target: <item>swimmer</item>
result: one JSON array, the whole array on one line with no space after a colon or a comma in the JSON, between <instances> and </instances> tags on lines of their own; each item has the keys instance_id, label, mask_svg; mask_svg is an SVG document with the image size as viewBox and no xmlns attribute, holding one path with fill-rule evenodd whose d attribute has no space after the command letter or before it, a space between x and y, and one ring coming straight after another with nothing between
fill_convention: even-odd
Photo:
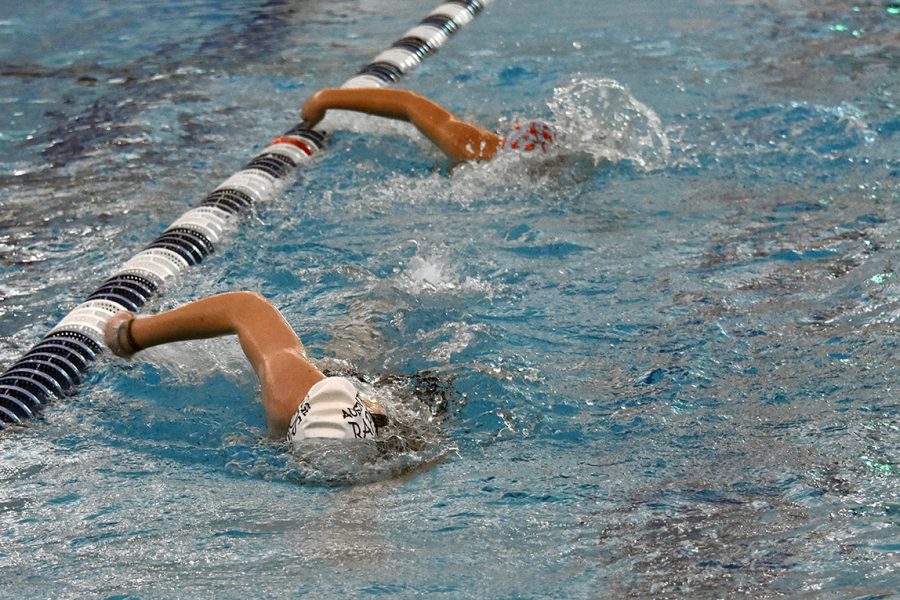
<instances>
[{"instance_id":1,"label":"swimmer","mask_svg":"<svg viewBox=\"0 0 900 600\"><path fill-rule=\"evenodd\" d=\"M207 297L155 315L137 317L129 311L118 312L108 320L105 330L105 342L112 352L121 357L131 357L138 351L166 343L236 334L243 350L260 381L263 405L269 433L273 437L286 437L291 443L307 438L362 439L375 438L378 428L388 424L383 407L362 397L350 380L343 377L326 377L307 357L300 339L277 308L258 293L239 291Z\"/></svg>"},{"instance_id":2,"label":"swimmer","mask_svg":"<svg viewBox=\"0 0 900 600\"><path fill-rule=\"evenodd\" d=\"M328 110L335 109L354 111L411 123L446 155L453 164L461 162L490 160L502 149L530 152L539 149L546 152L556 139L556 133L552 127L541 121L531 121L516 124L513 129L505 138L495 133L460 119L452 113L428 98L404 89L360 88L328 88L316 92L302 107L301 114L306 126L311 128L321 122Z\"/></svg>"}]
</instances>

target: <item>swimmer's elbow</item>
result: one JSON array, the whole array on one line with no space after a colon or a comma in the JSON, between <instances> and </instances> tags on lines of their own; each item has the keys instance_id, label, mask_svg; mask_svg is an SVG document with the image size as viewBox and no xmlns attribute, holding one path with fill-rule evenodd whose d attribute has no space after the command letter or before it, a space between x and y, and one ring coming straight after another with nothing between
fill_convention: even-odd
<instances>
[{"instance_id":1,"label":"swimmer's elbow","mask_svg":"<svg viewBox=\"0 0 900 600\"><path fill-rule=\"evenodd\" d=\"M249 306L258 306L262 305L271 306L271 304L261 293L247 290L232 292L231 294L237 299L239 303Z\"/></svg>"},{"instance_id":2,"label":"swimmer's elbow","mask_svg":"<svg viewBox=\"0 0 900 600\"><path fill-rule=\"evenodd\" d=\"M234 331L240 333L242 329L248 326L252 327L262 319L266 319L276 315L280 318L280 311L260 293L253 291L237 291L225 294L228 301L227 307L228 319L231 323Z\"/></svg>"}]
</instances>

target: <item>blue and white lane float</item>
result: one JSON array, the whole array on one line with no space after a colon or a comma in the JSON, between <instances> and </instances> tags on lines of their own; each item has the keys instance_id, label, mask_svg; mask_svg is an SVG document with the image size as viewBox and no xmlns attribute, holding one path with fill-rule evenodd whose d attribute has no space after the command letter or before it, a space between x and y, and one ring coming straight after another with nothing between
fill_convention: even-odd
<instances>
[{"instance_id":1,"label":"blue and white lane float","mask_svg":"<svg viewBox=\"0 0 900 600\"><path fill-rule=\"evenodd\" d=\"M50 401L71 393L99 354L104 351L103 336L105 324L112 315L123 310L138 311L159 291L165 282L207 257L242 213L277 196L291 181L296 169L322 148L325 135L305 127L302 123L276 138L243 168L220 184L196 207L183 214L151 243L117 270L80 304L70 312L21 358L0 375L0 430L11 425L24 425L39 414ZM396 82L441 46L458 30L474 19L492 0L449 0L432 11L416 26L378 55L342 87L383 87Z\"/></svg>"}]
</instances>

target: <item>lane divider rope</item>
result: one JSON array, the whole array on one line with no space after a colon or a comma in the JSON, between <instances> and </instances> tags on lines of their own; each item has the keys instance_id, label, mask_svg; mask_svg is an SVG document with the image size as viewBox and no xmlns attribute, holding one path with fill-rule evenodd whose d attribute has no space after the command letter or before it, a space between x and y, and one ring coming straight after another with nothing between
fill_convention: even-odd
<instances>
[{"instance_id":1,"label":"lane divider rope","mask_svg":"<svg viewBox=\"0 0 900 600\"><path fill-rule=\"evenodd\" d=\"M24 425L39 414L52 400L72 393L99 354L104 351L103 336L105 324L112 315L123 310L138 311L159 292L164 283L189 267L198 265L209 255L241 216L252 207L273 199L292 181L297 169L324 147L324 135L300 123L276 138L240 170L224 181L203 199L199 206L184 213L147 246L118 269L81 303L70 312L35 345L0 376L0 431L9 425ZM396 82L439 48L457 31L476 17L493 0L448 0L439 6L345 83L342 87L383 87Z\"/></svg>"}]
</instances>

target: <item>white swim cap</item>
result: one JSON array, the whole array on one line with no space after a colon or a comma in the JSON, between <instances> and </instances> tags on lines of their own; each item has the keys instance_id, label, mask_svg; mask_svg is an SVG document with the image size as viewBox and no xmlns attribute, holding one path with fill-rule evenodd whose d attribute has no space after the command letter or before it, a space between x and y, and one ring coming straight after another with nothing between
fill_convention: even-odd
<instances>
[{"instance_id":1,"label":"white swim cap","mask_svg":"<svg viewBox=\"0 0 900 600\"><path fill-rule=\"evenodd\" d=\"M348 379L341 377L328 377L314 385L309 391L291 421L287 435L288 441L297 441L308 438L357 439L376 438L376 430L373 419L362 400L356 388Z\"/></svg>"}]
</instances>

